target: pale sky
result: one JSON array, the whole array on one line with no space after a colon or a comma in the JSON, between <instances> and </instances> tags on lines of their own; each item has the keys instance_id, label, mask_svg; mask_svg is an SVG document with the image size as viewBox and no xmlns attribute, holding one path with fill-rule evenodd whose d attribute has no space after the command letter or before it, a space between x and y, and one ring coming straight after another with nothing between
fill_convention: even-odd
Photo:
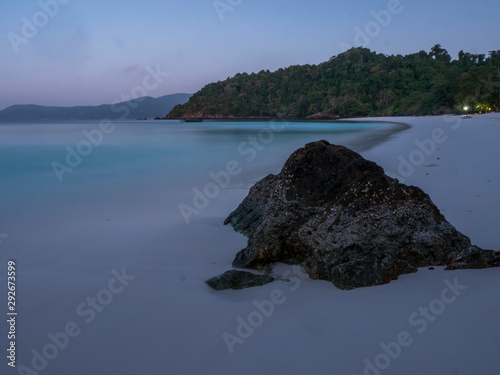
<instances>
[{"instance_id":1,"label":"pale sky","mask_svg":"<svg viewBox=\"0 0 500 375\"><path fill-rule=\"evenodd\" d=\"M225 79L239 72L257 72L263 69L274 70L296 64L318 64L342 52L345 45L364 46L379 53L404 54L427 50L439 42L455 59L460 49L473 53L483 53L500 48L499 16L500 4L499 0L455 1L405 0L216 0L149 0L145 1L115 0L31 0L17 1L10 0L2 2L0 18L0 110L13 104L72 105L93 105L110 103L134 92L145 92L140 89L150 69L162 71L163 76L157 85L148 84L147 95L155 97L180 92L194 93L208 83ZM360 29L367 37L359 37Z\"/></svg>"}]
</instances>

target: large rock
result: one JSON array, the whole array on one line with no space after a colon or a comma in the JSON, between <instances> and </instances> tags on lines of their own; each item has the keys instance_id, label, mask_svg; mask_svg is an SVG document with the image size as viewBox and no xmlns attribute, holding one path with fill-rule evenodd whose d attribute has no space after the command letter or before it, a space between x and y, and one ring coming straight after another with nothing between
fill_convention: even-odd
<instances>
[{"instance_id":1,"label":"large rock","mask_svg":"<svg viewBox=\"0 0 500 375\"><path fill-rule=\"evenodd\" d=\"M337 288L346 289L387 283L403 274L416 272L418 267L445 266L449 269L491 267L500 265L500 253L472 246L470 240L454 228L444 217L426 194L418 187L404 185L386 175L381 167L342 146L331 145L326 140L309 144L293 153L285 164L280 174L267 176L252 187L249 194L235 211L224 222L248 237L248 246L237 254L233 263L233 267L262 269L275 262L302 265L312 279L330 280Z\"/></svg>"}]
</instances>

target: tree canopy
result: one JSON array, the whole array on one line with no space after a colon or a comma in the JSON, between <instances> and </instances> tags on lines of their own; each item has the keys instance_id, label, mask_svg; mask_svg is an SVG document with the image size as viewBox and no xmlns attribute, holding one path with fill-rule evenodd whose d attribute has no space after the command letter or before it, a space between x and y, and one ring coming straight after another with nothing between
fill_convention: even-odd
<instances>
[{"instance_id":1,"label":"tree canopy","mask_svg":"<svg viewBox=\"0 0 500 375\"><path fill-rule=\"evenodd\" d=\"M208 118L253 117L288 117L292 118L415 115L442 114L461 111L465 106L478 111L500 110L500 50L490 52L488 56L460 52L457 60L452 60L449 53L438 44L428 52L423 51L405 56L378 54L365 48L353 48L319 65L297 65L271 72L269 70L251 74L241 73L224 81L209 84L191 97L187 104L174 106L167 118L203 117Z\"/></svg>"}]
</instances>

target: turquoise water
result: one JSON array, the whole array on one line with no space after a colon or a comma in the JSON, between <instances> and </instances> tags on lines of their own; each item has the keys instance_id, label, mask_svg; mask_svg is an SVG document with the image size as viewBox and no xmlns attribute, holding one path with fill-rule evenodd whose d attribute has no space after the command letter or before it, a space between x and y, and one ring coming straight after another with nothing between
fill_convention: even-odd
<instances>
[{"instance_id":1,"label":"turquoise water","mask_svg":"<svg viewBox=\"0 0 500 375\"><path fill-rule=\"evenodd\" d=\"M96 194L103 200L107 194L112 199L134 193L134 189L146 186L151 187L165 183L169 189L204 181L209 172L223 170L228 160L236 160L244 170L233 183L251 175L256 180L258 175L270 170L276 171L288 155L295 149L310 141L326 138L335 143L350 142L361 134L377 129L380 125L369 123L277 123L216 123L187 124L175 122L126 122L114 123L115 128L110 134L103 134L102 142L92 146L91 152L87 155L88 148L83 148L84 152L78 165L62 171L59 179L54 170L54 162L67 167L68 147L76 152L79 144L90 142L82 132L100 129L98 122L62 123L40 123L0 124L0 194L3 198L0 203L1 221L2 226L14 216L20 214L29 207L48 205L64 208L68 200L85 200L86 196ZM252 137L257 139L255 143L249 143Z\"/></svg>"},{"instance_id":2,"label":"turquoise water","mask_svg":"<svg viewBox=\"0 0 500 375\"><path fill-rule=\"evenodd\" d=\"M76 321L83 333L73 340L67 349L49 363L46 374L90 374L188 373L192 362L186 353L192 350L193 339L211 341L214 335L201 333L195 323L208 319L204 313L215 301L202 281L228 269L235 253L245 246L246 239L222 224L223 220L244 198L252 184L269 173L277 173L289 155L296 149L311 141L323 139L361 151L387 135L395 125L368 123L313 123L259 122L231 123L209 122L192 124L164 121L115 122L113 132L98 134L99 122L0 124L0 234L9 235L0 237L0 261L2 265L12 258L18 263L19 308L22 314L18 340L18 357L21 364L30 365L34 349L39 351L48 343L48 332L60 332L68 321ZM90 324L86 323L74 308L107 286L112 271L124 268L137 279ZM210 193L197 209L194 203L195 191ZM182 205L197 210L186 218L180 209ZM53 163L68 169L57 177ZM214 185L213 175L220 176L220 185ZM94 145L84 135L95 134ZM228 351L224 348L217 355L226 356ZM66 160L72 151L74 160ZM2 272L0 282L6 281Z\"/></svg>"}]
</instances>

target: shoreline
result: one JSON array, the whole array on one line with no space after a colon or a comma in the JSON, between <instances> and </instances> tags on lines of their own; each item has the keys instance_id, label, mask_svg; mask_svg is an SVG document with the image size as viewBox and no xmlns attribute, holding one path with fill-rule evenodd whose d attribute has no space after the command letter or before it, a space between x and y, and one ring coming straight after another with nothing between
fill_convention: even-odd
<instances>
[{"instance_id":1,"label":"shoreline","mask_svg":"<svg viewBox=\"0 0 500 375\"><path fill-rule=\"evenodd\" d=\"M175 120L184 122L188 119L198 119L204 122L226 122L271 121L305 122L333 122L366 121L375 121L378 119L389 119L383 122L392 122L390 119L400 118L409 119L433 118L447 116L461 116L463 115L447 114L443 115L430 115L408 116L399 116L359 117L342 117L336 116L312 117L301 118L295 117L282 117L260 116L239 117L233 116L227 116L219 117L215 116L209 117L198 117L194 116L190 117L172 117L154 118L154 120ZM490 112L484 114L476 113L467 115L474 117L475 116L498 114L498 112Z\"/></svg>"}]
</instances>

